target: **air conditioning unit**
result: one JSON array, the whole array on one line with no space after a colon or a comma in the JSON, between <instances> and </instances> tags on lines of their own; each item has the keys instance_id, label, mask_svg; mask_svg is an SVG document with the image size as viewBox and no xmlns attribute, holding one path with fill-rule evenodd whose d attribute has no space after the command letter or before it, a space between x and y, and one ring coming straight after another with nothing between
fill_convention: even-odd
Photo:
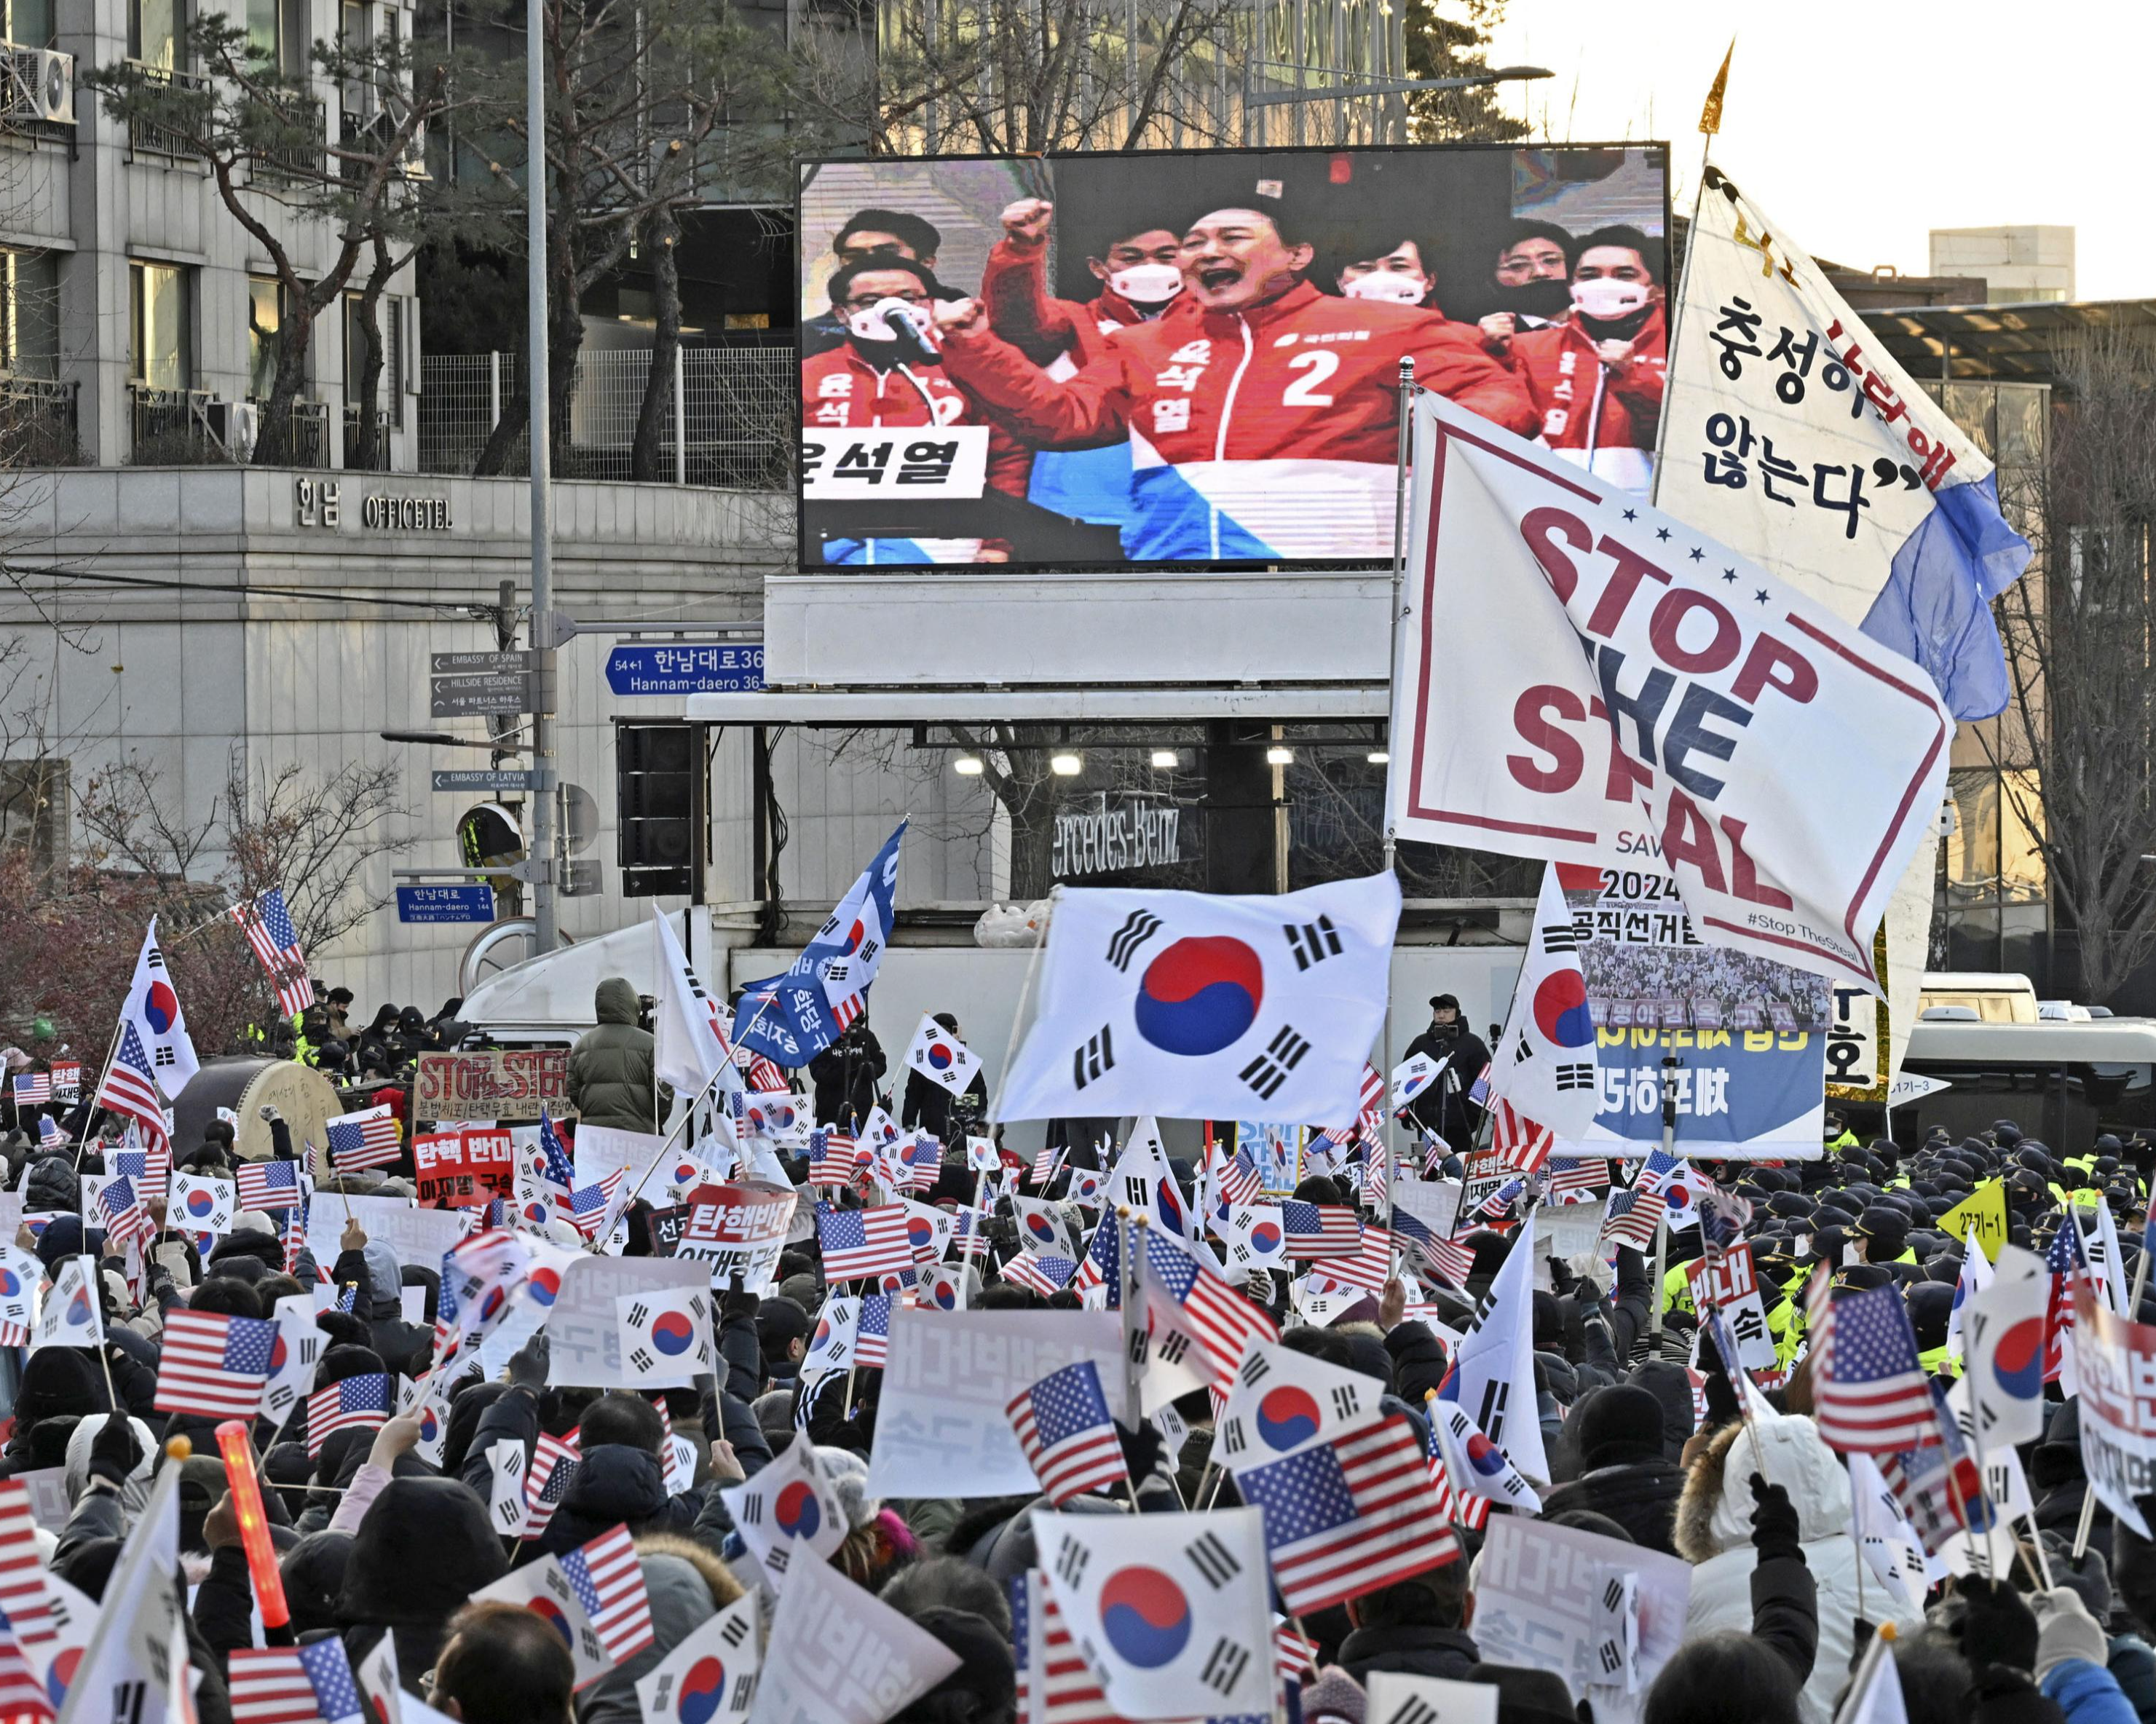
<instances>
[{"instance_id":1,"label":"air conditioning unit","mask_svg":"<svg viewBox=\"0 0 2156 1724\"><path fill-rule=\"evenodd\" d=\"M30 50L36 61L34 89L38 115L47 122L73 126L76 123L74 87L74 56L68 53L49 49Z\"/></svg>"},{"instance_id":2,"label":"air conditioning unit","mask_svg":"<svg viewBox=\"0 0 2156 1724\"><path fill-rule=\"evenodd\" d=\"M249 402L233 402L214 397L201 404L202 421L231 459L240 464L249 463L259 434L259 415L258 405Z\"/></svg>"}]
</instances>

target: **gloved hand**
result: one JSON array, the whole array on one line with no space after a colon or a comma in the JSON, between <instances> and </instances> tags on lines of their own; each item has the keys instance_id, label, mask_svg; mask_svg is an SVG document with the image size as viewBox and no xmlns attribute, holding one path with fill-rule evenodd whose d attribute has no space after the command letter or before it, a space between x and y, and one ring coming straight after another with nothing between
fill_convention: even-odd
<instances>
[{"instance_id":1,"label":"gloved hand","mask_svg":"<svg viewBox=\"0 0 2156 1724\"><path fill-rule=\"evenodd\" d=\"M1958 1629L1963 1652L1972 1665L1999 1665L2034 1673L2039 1647L2039 1627L2035 1615L2010 1584L1969 1574L1955 1581L1955 1592L1966 1603Z\"/></svg>"},{"instance_id":2,"label":"gloved hand","mask_svg":"<svg viewBox=\"0 0 2156 1724\"><path fill-rule=\"evenodd\" d=\"M536 1393L545 1387L550 1367L551 1352L549 1338L543 1329L510 1357L508 1372L511 1386L527 1388Z\"/></svg>"},{"instance_id":3,"label":"gloved hand","mask_svg":"<svg viewBox=\"0 0 2156 1724\"><path fill-rule=\"evenodd\" d=\"M116 1486L123 1485L143 1458L143 1449L131 1419L123 1415L109 1416L93 1439L90 1450L89 1476L106 1480Z\"/></svg>"},{"instance_id":4,"label":"gloved hand","mask_svg":"<svg viewBox=\"0 0 2156 1724\"><path fill-rule=\"evenodd\" d=\"M722 1316L745 1316L753 1320L760 1311L761 1298L755 1293L744 1290L742 1276L736 1275L731 1278L729 1288L719 1296L718 1306Z\"/></svg>"},{"instance_id":5,"label":"gloved hand","mask_svg":"<svg viewBox=\"0 0 2156 1724\"><path fill-rule=\"evenodd\" d=\"M1148 1479L1165 1453L1165 1443L1158 1427L1148 1418L1137 1420L1135 1429L1117 1422L1116 1429L1130 1477L1135 1485Z\"/></svg>"},{"instance_id":6,"label":"gloved hand","mask_svg":"<svg viewBox=\"0 0 2156 1724\"><path fill-rule=\"evenodd\" d=\"M2055 1666L2073 1659L2084 1659L2101 1669L2107 1665L2108 1653L2107 1637L2078 1594L2071 1588L2062 1587L2034 1594L2031 1601L2040 1634L2034 1671L2040 1686Z\"/></svg>"},{"instance_id":7,"label":"gloved hand","mask_svg":"<svg viewBox=\"0 0 2156 1724\"><path fill-rule=\"evenodd\" d=\"M1793 1557L1803 1562L1799 1515L1784 1486L1768 1483L1761 1473L1750 1474L1749 1485L1757 1506L1752 1515L1753 1542L1762 1562L1776 1557Z\"/></svg>"}]
</instances>

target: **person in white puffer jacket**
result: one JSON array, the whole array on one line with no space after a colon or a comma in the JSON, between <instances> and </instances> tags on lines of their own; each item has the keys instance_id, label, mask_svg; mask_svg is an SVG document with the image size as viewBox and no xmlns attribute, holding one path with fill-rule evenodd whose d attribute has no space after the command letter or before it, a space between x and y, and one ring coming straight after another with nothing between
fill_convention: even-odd
<instances>
[{"instance_id":1,"label":"person in white puffer jacket","mask_svg":"<svg viewBox=\"0 0 2156 1724\"><path fill-rule=\"evenodd\" d=\"M1687 1639L1724 1629L1748 1632L1753 1619L1749 1579L1758 1556L1751 1541L1755 1501L1748 1482L1754 1470L1787 1491L1798 1511L1803 1552L1816 1585L1819 1642L1814 1669L1799 1699L1804 1724L1830 1724L1835 1697L1849 1680L1858 1613L1858 1551L1851 1535L1851 1498L1847 1473L1808 1417L1762 1414L1752 1423L1724 1428L1692 1464L1676 1515L1672 1539L1678 1554L1695 1565L1684 1632ZM1912 1632L1922 1623L1921 1615L1902 1606L1867 1572L1863 1588L1864 1614L1874 1624L1890 1619Z\"/></svg>"}]
</instances>

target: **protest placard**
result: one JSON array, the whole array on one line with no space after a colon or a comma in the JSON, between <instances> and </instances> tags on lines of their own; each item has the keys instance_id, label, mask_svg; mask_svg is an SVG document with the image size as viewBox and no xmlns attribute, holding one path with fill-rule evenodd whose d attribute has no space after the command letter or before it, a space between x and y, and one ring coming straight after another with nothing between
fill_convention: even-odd
<instances>
[{"instance_id":1,"label":"protest placard","mask_svg":"<svg viewBox=\"0 0 2156 1724\"><path fill-rule=\"evenodd\" d=\"M557 1121L577 1115L567 1097L567 1050L563 1049L499 1049L420 1054L413 1080L412 1118L416 1121L536 1121L544 1109Z\"/></svg>"},{"instance_id":2,"label":"protest placard","mask_svg":"<svg viewBox=\"0 0 2156 1724\"><path fill-rule=\"evenodd\" d=\"M492 1196L514 1196L515 1146L511 1132L505 1128L467 1126L459 1130L417 1136L412 1142L418 1198L423 1204L454 1208L484 1207Z\"/></svg>"},{"instance_id":3,"label":"protest placard","mask_svg":"<svg viewBox=\"0 0 2156 1724\"><path fill-rule=\"evenodd\" d=\"M581 1255L568 1266L545 1324L550 1343L549 1386L610 1388L642 1388L652 1379L632 1368L624 1352L619 1300L628 1295L706 1290L709 1273L701 1263L657 1258L626 1258Z\"/></svg>"},{"instance_id":4,"label":"protest placard","mask_svg":"<svg viewBox=\"0 0 2156 1724\"><path fill-rule=\"evenodd\" d=\"M336 1262L347 1214L373 1239L390 1245L402 1264L439 1271L442 1256L462 1237L464 1219L455 1211L417 1208L405 1198L318 1193L310 1204L306 1244L318 1266L326 1270Z\"/></svg>"},{"instance_id":5,"label":"protest placard","mask_svg":"<svg viewBox=\"0 0 2156 1724\"><path fill-rule=\"evenodd\" d=\"M772 1290L798 1199L793 1189L752 1184L702 1186L694 1193L686 1224L679 1234L675 1255L678 1260L696 1260L709 1265L711 1286L725 1289L734 1276L741 1276L744 1290L762 1294Z\"/></svg>"},{"instance_id":6,"label":"protest placard","mask_svg":"<svg viewBox=\"0 0 2156 1724\"><path fill-rule=\"evenodd\" d=\"M987 1496L1032 1492L1039 1486L1004 1410L1013 1395L1050 1373L1084 1358L1096 1361L1111 1412L1122 1417L1123 1401L1120 1315L1106 1311L930 1311L916 1308L892 1313L869 1488L882 1496Z\"/></svg>"},{"instance_id":7,"label":"protest placard","mask_svg":"<svg viewBox=\"0 0 2156 1724\"><path fill-rule=\"evenodd\" d=\"M1591 1697L1599 1724L1634 1724L1655 1676L1676 1649L1684 1630L1691 1571L1684 1561L1625 1542L1507 1514L1492 1514L1476 1573L1474 1636L1485 1663L1522 1665L1553 1671L1565 1679L1575 1701ZM1600 1597L1614 1573L1637 1576L1637 1693L1603 1685L1604 1671L1595 1655L1606 1624Z\"/></svg>"},{"instance_id":8,"label":"protest placard","mask_svg":"<svg viewBox=\"0 0 2156 1724\"><path fill-rule=\"evenodd\" d=\"M665 1137L580 1124L574 1133L573 1155L578 1184L594 1184L616 1168L625 1169L628 1183L634 1188L641 1182L667 1144ZM647 1195L664 1196L663 1189L654 1192L647 1188Z\"/></svg>"}]
</instances>

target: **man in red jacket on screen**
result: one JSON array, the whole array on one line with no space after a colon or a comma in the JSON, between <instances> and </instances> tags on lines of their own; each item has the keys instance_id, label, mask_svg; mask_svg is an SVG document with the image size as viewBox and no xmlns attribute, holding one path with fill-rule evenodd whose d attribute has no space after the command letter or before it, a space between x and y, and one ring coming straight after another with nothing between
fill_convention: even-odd
<instances>
[{"instance_id":1,"label":"man in red jacket on screen","mask_svg":"<svg viewBox=\"0 0 2156 1724\"><path fill-rule=\"evenodd\" d=\"M1136 561L1381 560L1392 555L1399 360L1414 358L1417 381L1522 435L1533 435L1538 419L1522 384L1480 347L1477 331L1414 306L1327 295L1302 279L1314 255L1277 210L1231 207L1207 213L1183 230L1178 255L1188 310L1108 334L1101 356L1067 380L1052 378L989 329L987 314L974 302L938 307L946 372L991 416L1023 439L1050 449L1087 448L1131 439L1132 516L1122 530L1124 552Z\"/></svg>"}]
</instances>

